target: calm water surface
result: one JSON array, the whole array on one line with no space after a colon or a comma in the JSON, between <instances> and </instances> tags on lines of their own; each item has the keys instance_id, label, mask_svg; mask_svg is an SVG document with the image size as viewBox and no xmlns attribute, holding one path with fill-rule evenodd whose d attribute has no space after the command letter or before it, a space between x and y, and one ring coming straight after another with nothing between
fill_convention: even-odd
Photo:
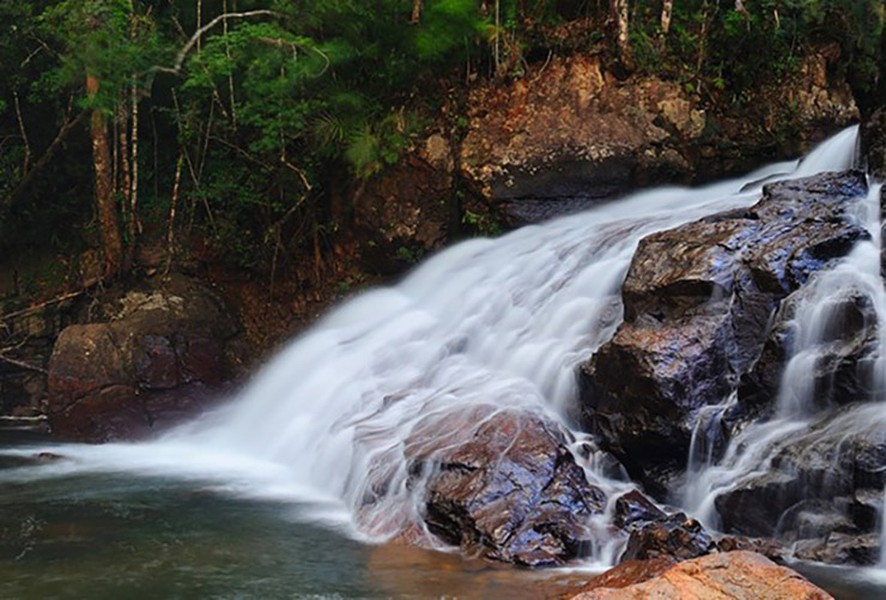
<instances>
[{"instance_id":1,"label":"calm water surface","mask_svg":"<svg viewBox=\"0 0 886 600\"><path fill-rule=\"evenodd\" d=\"M556 596L576 583L576 577L554 572L533 572L464 559L457 555L411 548L400 545L371 546L356 541L325 527L304 522L298 505L235 498L219 492L213 483L114 475L75 475L46 479L0 482L0 598L305 598L421 598L444 597L479 598L535 598ZM0 447L21 446L29 440L0 432ZM0 461L0 475L26 466L20 458Z\"/></svg>"}]
</instances>

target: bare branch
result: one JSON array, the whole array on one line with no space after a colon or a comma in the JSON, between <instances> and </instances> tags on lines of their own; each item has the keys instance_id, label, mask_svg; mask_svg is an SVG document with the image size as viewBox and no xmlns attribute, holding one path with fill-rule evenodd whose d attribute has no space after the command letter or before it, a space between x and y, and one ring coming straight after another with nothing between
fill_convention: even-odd
<instances>
[{"instance_id":1,"label":"bare branch","mask_svg":"<svg viewBox=\"0 0 886 600\"><path fill-rule=\"evenodd\" d=\"M38 372L45 375L48 375L48 371L40 366L35 365L16 359L10 357L5 354L6 349L2 349L0 352L0 361L1 361L20 368L26 370Z\"/></svg>"},{"instance_id":2,"label":"bare branch","mask_svg":"<svg viewBox=\"0 0 886 600\"><path fill-rule=\"evenodd\" d=\"M273 11L263 9L243 12L227 13L217 16L197 30L180 50L173 67L154 66L147 72L162 72L176 75L180 74L185 60L192 49L196 46L202 35L220 23L225 22L230 19L242 19L260 16L276 16L279 14Z\"/></svg>"},{"instance_id":3,"label":"bare branch","mask_svg":"<svg viewBox=\"0 0 886 600\"><path fill-rule=\"evenodd\" d=\"M277 38L272 38L260 37L255 39L263 43L283 48L289 48L293 50L301 49L305 51L311 51L322 57L325 63L322 69L317 73L312 76L315 78L320 77L328 70L331 65L331 61L327 54L316 48Z\"/></svg>"}]
</instances>

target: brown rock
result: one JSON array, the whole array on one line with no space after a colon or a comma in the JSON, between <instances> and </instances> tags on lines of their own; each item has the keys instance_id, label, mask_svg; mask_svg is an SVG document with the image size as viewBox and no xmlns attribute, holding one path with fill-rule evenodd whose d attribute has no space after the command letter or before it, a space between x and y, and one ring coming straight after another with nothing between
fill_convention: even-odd
<instances>
[{"instance_id":1,"label":"brown rock","mask_svg":"<svg viewBox=\"0 0 886 600\"><path fill-rule=\"evenodd\" d=\"M621 600L654 598L680 600L826 600L832 597L794 571L777 565L762 555L743 551L709 555L680 563L651 579L630 585L617 587L604 587L584 592L573 597L573 600L598 600L611 598ZM639 577L645 576L644 571L639 570ZM619 584L628 583L620 579Z\"/></svg>"},{"instance_id":2,"label":"brown rock","mask_svg":"<svg viewBox=\"0 0 886 600\"><path fill-rule=\"evenodd\" d=\"M238 325L221 301L207 288L185 277L173 276L170 280L112 297L99 306L97 311L102 322L66 327L58 337L49 362L47 411L54 431L66 437L87 440L118 439L138 435L162 418L158 414L171 404L165 400L157 400L150 404L158 410L149 410L146 401L160 391L177 389L186 384L218 384L231 378L230 364L235 357L229 351L229 342L238 330ZM186 394L178 394L184 404ZM193 397L207 396L203 391Z\"/></svg>"},{"instance_id":3,"label":"brown rock","mask_svg":"<svg viewBox=\"0 0 886 600\"><path fill-rule=\"evenodd\" d=\"M644 582L660 575L678 563L673 557L663 556L645 560L627 560L593 578L574 593L568 597L582 597L584 593L588 593L601 588L614 589L620 589Z\"/></svg>"}]
</instances>

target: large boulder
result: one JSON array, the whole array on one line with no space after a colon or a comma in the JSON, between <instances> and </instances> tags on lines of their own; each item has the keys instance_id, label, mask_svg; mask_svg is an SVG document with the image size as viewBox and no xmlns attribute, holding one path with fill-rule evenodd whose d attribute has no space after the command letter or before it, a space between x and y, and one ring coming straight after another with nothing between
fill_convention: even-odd
<instances>
[{"instance_id":1,"label":"large boulder","mask_svg":"<svg viewBox=\"0 0 886 600\"><path fill-rule=\"evenodd\" d=\"M770 600L825 600L833 597L790 569L777 565L762 555L743 551L710 555L683 562L662 571L663 562L656 562L646 569L638 568L637 563L626 563L615 568L622 571L623 575L606 574L589 585L594 587L575 596L571 600L579 600L673 598L716 600L755 600L763 598ZM635 575L640 581L632 581L629 575Z\"/></svg>"},{"instance_id":2,"label":"large boulder","mask_svg":"<svg viewBox=\"0 0 886 600\"><path fill-rule=\"evenodd\" d=\"M737 387L741 376L757 362L766 341L769 324L781 301L804 284L811 275L845 256L858 240L870 238L851 213L854 206L868 192L864 173L849 171L766 185L762 199L754 207L715 215L642 239L622 286L625 318L615 335L581 369L582 388L581 401L585 425L600 436L603 446L621 460L630 473L656 492L664 492L669 474L678 471L686 460L695 420L701 408L724 401Z\"/></svg>"},{"instance_id":3,"label":"large boulder","mask_svg":"<svg viewBox=\"0 0 886 600\"><path fill-rule=\"evenodd\" d=\"M164 408L170 408L173 389L183 405L209 394L199 386L215 386L231 379L241 360L234 339L239 329L237 322L220 299L208 288L184 277L174 276L163 284L130 291L105 301L98 309L96 322L68 326L58 336L49 362L47 410L53 430L63 436L93 441L127 436L141 428L154 426ZM182 386L191 386L185 393Z\"/></svg>"},{"instance_id":4,"label":"large boulder","mask_svg":"<svg viewBox=\"0 0 886 600\"><path fill-rule=\"evenodd\" d=\"M406 453L411 465L412 486L424 485L426 499L424 521L431 532L447 542L461 547L464 551L497 560L531 566L560 564L581 554L583 545L590 539L591 533L586 526L589 516L602 512L606 498L601 490L589 484L581 467L577 465L567 446L568 434L552 421L541 415L518 409L499 410L492 407L480 407L472 411L459 411L426 417L417 426L407 444Z\"/></svg>"}]
</instances>

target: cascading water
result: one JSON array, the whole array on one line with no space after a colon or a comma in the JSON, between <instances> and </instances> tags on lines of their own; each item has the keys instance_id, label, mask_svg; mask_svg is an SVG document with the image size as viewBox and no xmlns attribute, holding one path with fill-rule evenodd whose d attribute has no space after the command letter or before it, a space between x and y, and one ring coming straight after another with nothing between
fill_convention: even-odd
<instances>
[{"instance_id":1,"label":"cascading water","mask_svg":"<svg viewBox=\"0 0 886 600\"><path fill-rule=\"evenodd\" d=\"M217 480L224 491L267 497L290 498L316 506L312 517L337 526L353 526L352 533L375 540L388 538L421 521L421 492L410 485L406 448L425 416L443 411L517 407L542 413L571 426L577 392L575 368L611 336L621 320L620 286L641 237L718 212L755 203L764 182L852 167L858 130L850 127L801 160L778 163L737 179L697 189L666 188L645 192L578 214L516 231L496 240L475 240L458 245L430 259L397 286L366 293L340 307L278 355L232 403L151 443L94 447L65 447L64 454L74 459L41 467L0 472L0 481L56 475L85 470L107 470ZM764 467L769 441L805 427L802 404L784 400L784 418L746 432L753 443L734 445L718 465L699 468L699 483L687 493L687 504L701 512L708 512L711 497L740 474ZM821 289L843 284L847 277L880 305L883 286L857 274L875 250L866 246L818 284ZM592 461L581 459L592 482L613 493L631 486L608 478ZM610 563L617 557L618 543L603 543L596 550L596 559ZM813 345L816 332L806 335Z\"/></svg>"},{"instance_id":2,"label":"cascading water","mask_svg":"<svg viewBox=\"0 0 886 600\"><path fill-rule=\"evenodd\" d=\"M714 462L709 454L704 461L690 455L690 472L681 500L684 506L709 526L721 526L715 505L717 498L770 471L774 460L788 447L813 447L829 440L839 440L832 445L838 446L843 439L866 432L872 434L886 430L886 410L881 403L862 405L844 412L834 412L827 400L828 393L814 375L819 364L845 329L843 319L847 302L858 302L869 307L877 322L865 324L861 329L877 329L875 346L857 368L865 372L859 378L869 380L871 397L884 398L884 375L886 371L886 327L877 327L877 323L886 323L886 294L880 274L880 236L879 215L880 185L873 185L857 216L872 235L870 240L858 244L847 258L833 269L819 273L802 293L792 323L792 353L782 377L778 398L772 418L747 427L731 440L722 458ZM721 407L708 407L709 412L722 413L734 399L729 399ZM840 473L841 467L834 463L833 472ZM809 429L816 424L820 425L812 434ZM827 487L826 480L819 485Z\"/></svg>"}]
</instances>

